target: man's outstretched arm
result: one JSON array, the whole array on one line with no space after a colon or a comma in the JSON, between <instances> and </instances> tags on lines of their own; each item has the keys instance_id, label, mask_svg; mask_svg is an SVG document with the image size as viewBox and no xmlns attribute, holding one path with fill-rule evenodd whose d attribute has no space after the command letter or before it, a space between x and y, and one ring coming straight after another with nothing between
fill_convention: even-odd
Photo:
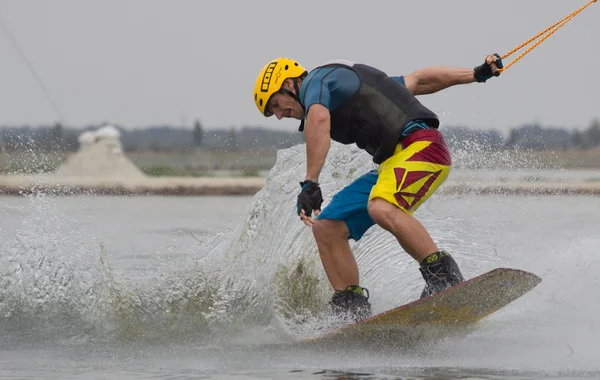
<instances>
[{"instance_id":1,"label":"man's outstretched arm","mask_svg":"<svg viewBox=\"0 0 600 380\"><path fill-rule=\"evenodd\" d=\"M404 77L406 87L415 95L424 95L434 93L455 85L467 84L475 82L484 82L492 76L492 64L496 65L498 68L502 68L502 61L498 55L493 54L486 57L485 61L482 65L475 68L460 68L443 66L435 67L431 67L420 69Z\"/></svg>"}]
</instances>

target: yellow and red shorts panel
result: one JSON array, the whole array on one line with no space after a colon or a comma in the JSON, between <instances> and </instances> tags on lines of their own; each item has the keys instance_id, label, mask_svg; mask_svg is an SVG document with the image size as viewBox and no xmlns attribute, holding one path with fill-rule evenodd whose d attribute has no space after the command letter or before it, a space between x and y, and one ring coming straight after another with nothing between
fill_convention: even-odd
<instances>
[{"instance_id":1,"label":"yellow and red shorts panel","mask_svg":"<svg viewBox=\"0 0 600 380\"><path fill-rule=\"evenodd\" d=\"M378 197L385 199L412 215L416 209L432 195L447 178L451 168L451 157L446 143L441 133L435 129L427 129L414 132L407 136L397 148L393 156L382 163L377 170L372 170L358 178L338 192L316 219L323 219L344 220L350 232L350 238L358 241L370 227L375 224L367 212L368 200Z\"/></svg>"}]
</instances>

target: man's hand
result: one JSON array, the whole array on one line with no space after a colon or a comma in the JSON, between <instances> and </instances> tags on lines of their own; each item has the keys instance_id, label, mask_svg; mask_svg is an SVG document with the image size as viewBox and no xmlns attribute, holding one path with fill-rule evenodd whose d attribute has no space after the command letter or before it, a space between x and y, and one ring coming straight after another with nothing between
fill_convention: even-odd
<instances>
[{"instance_id":1,"label":"man's hand","mask_svg":"<svg viewBox=\"0 0 600 380\"><path fill-rule=\"evenodd\" d=\"M300 216L303 222L308 226L312 225L314 222L311 216L314 210L316 217L319 214L323 200L319 184L310 180L306 180L300 183L302 190L298 196L297 205L297 212Z\"/></svg>"},{"instance_id":2,"label":"man's hand","mask_svg":"<svg viewBox=\"0 0 600 380\"><path fill-rule=\"evenodd\" d=\"M473 73L474 77L477 82L484 83L494 75L494 68L491 66L495 65L495 67L499 69L503 68L502 58L497 54L493 54L486 56L485 61L483 64L474 68Z\"/></svg>"}]
</instances>

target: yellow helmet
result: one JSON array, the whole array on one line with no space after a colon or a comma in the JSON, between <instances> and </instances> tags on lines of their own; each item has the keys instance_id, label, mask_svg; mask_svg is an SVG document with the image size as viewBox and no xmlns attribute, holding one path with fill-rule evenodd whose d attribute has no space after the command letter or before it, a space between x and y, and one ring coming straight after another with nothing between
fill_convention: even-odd
<instances>
[{"instance_id":1,"label":"yellow helmet","mask_svg":"<svg viewBox=\"0 0 600 380\"><path fill-rule=\"evenodd\" d=\"M255 83L254 90L254 100L257 107L262 114L267 117L272 116L272 113L266 110L267 105L272 95L280 90L284 81L289 78L297 78L302 76L307 71L297 62L288 58L280 57L265 65L258 76Z\"/></svg>"}]
</instances>

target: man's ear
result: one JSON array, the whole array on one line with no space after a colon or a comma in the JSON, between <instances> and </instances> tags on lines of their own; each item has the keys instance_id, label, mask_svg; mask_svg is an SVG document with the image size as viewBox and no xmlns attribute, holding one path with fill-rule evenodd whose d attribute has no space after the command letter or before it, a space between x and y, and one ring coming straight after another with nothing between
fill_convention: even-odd
<instances>
[{"instance_id":1,"label":"man's ear","mask_svg":"<svg viewBox=\"0 0 600 380\"><path fill-rule=\"evenodd\" d=\"M284 88L290 91L295 92L293 81L291 78L287 78L283 83L282 88Z\"/></svg>"}]
</instances>

